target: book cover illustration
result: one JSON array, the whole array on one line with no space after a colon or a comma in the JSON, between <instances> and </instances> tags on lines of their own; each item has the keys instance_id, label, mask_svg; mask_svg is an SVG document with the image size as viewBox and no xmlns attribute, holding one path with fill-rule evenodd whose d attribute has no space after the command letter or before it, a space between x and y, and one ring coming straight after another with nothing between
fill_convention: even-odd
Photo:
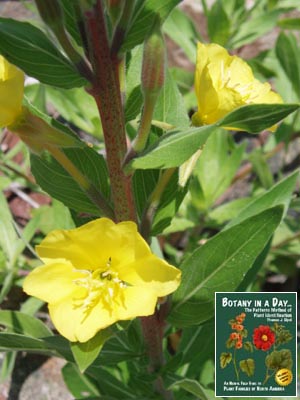
<instances>
[{"instance_id":1,"label":"book cover illustration","mask_svg":"<svg viewBox=\"0 0 300 400\"><path fill-rule=\"evenodd\" d=\"M215 328L216 332L215 353L216 378L215 391L217 397L297 397L297 392L297 326L296 307L297 297L296 293L240 293L236 292L230 293L218 292L215 298Z\"/></svg>"}]
</instances>

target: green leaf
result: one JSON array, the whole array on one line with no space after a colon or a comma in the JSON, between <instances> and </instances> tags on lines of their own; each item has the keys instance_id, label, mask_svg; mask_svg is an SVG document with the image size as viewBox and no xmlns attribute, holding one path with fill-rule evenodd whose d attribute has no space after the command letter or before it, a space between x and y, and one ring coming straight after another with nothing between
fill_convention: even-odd
<instances>
[{"instance_id":1,"label":"green leaf","mask_svg":"<svg viewBox=\"0 0 300 400\"><path fill-rule=\"evenodd\" d=\"M220 356L220 365L223 370L232 360L232 353L228 352L229 353L222 352Z\"/></svg>"},{"instance_id":2,"label":"green leaf","mask_svg":"<svg viewBox=\"0 0 300 400\"><path fill-rule=\"evenodd\" d=\"M40 339L22 335L21 334L7 333L0 332L0 348L2 351L13 350L20 351L39 352L44 354L47 353L51 354L51 352L48 348L44 341Z\"/></svg>"},{"instance_id":3,"label":"green leaf","mask_svg":"<svg viewBox=\"0 0 300 400\"><path fill-rule=\"evenodd\" d=\"M187 189L184 189L178 186L178 172L176 171L166 186L159 205L156 211L153 222L152 227L151 235L154 236L162 232L170 224L184 197ZM135 194L135 199L138 215L141 217L149 202L149 198L157 183L159 175L159 170L137 170L133 177L133 186Z\"/></svg>"},{"instance_id":4,"label":"green leaf","mask_svg":"<svg viewBox=\"0 0 300 400\"><path fill-rule=\"evenodd\" d=\"M231 221L225 228L229 228L235 225L239 224L246 219L259 213L269 208L274 207L278 205L284 205L284 216L287 211L296 182L299 175L299 171L295 171L294 173L290 175L286 178L279 182L268 191L256 198L241 211L236 218Z\"/></svg>"},{"instance_id":5,"label":"green leaf","mask_svg":"<svg viewBox=\"0 0 300 400\"><path fill-rule=\"evenodd\" d=\"M251 104L249 105L243 106L233 111L216 123L216 125L224 128L231 129L237 128L252 133L256 133L271 127L299 108L300 104Z\"/></svg>"},{"instance_id":6,"label":"green leaf","mask_svg":"<svg viewBox=\"0 0 300 400\"><path fill-rule=\"evenodd\" d=\"M46 325L36 318L17 311L10 311L6 310L4 311L0 311L0 324L6 327L10 333L15 333L24 335L29 336L35 338L41 338L53 335L50 329L46 327Z\"/></svg>"},{"instance_id":7,"label":"green leaf","mask_svg":"<svg viewBox=\"0 0 300 400\"><path fill-rule=\"evenodd\" d=\"M199 181L202 189L203 199L198 198L198 204L203 209L209 208L227 188L231 183L232 179L242 160L243 154L245 149L244 145L234 147L230 146L228 133L222 129L218 129L210 135L202 151L193 173Z\"/></svg>"},{"instance_id":8,"label":"green leaf","mask_svg":"<svg viewBox=\"0 0 300 400\"><path fill-rule=\"evenodd\" d=\"M74 362L74 358L70 348L69 341L65 338L63 336L57 335L52 335L54 336L50 336L43 338L43 340L48 349L55 352L56 356L62 357L63 358L68 361L73 362Z\"/></svg>"},{"instance_id":9,"label":"green leaf","mask_svg":"<svg viewBox=\"0 0 300 400\"><path fill-rule=\"evenodd\" d=\"M155 236L162 232L165 228L169 226L172 220L184 198L187 192L187 188L181 188L178 184L178 171L175 172L171 178L164 191L159 205L154 217L152 226L151 231L151 235Z\"/></svg>"},{"instance_id":10,"label":"green leaf","mask_svg":"<svg viewBox=\"0 0 300 400\"><path fill-rule=\"evenodd\" d=\"M64 204L53 198L50 206L46 205L42 206L37 209L32 210L32 215L34 219L37 215L39 218L39 224L38 228L45 236L51 231L57 229L72 229L76 227L72 219L70 211Z\"/></svg>"},{"instance_id":11,"label":"green leaf","mask_svg":"<svg viewBox=\"0 0 300 400\"><path fill-rule=\"evenodd\" d=\"M239 363L240 369L249 377L254 375L255 369L255 362L254 360L249 358L250 359L241 360Z\"/></svg>"},{"instance_id":12,"label":"green leaf","mask_svg":"<svg viewBox=\"0 0 300 400\"><path fill-rule=\"evenodd\" d=\"M245 291L246 292L248 287L254 282L256 281L259 270L261 269L269 253L272 240L272 238L271 238L263 250L258 256L254 262L252 266L247 272L244 277L240 285L238 286L237 291L241 292Z\"/></svg>"},{"instance_id":13,"label":"green leaf","mask_svg":"<svg viewBox=\"0 0 300 400\"><path fill-rule=\"evenodd\" d=\"M90 134L98 138L102 138L102 129L96 104L93 98L82 88L77 88L65 90L51 87L46 87L46 94L47 100L51 102L62 117L68 122L73 124L85 132Z\"/></svg>"},{"instance_id":14,"label":"green leaf","mask_svg":"<svg viewBox=\"0 0 300 400\"><path fill-rule=\"evenodd\" d=\"M41 82L46 84L64 88L70 88L82 86L87 83L79 74L72 65L67 58L62 55L42 31L27 22L22 22L10 19L0 18L0 53L12 63L18 66L27 74L37 79Z\"/></svg>"},{"instance_id":15,"label":"green leaf","mask_svg":"<svg viewBox=\"0 0 300 400\"><path fill-rule=\"evenodd\" d=\"M75 41L80 47L82 44L82 42L77 23L75 13L73 0L59 0L60 3L63 9L64 16L65 20L65 26L67 30Z\"/></svg>"},{"instance_id":16,"label":"green leaf","mask_svg":"<svg viewBox=\"0 0 300 400\"><path fill-rule=\"evenodd\" d=\"M32 239L35 233L38 229L39 228L40 216L38 215L34 215L30 220L23 230L23 231L17 233L20 237L18 241L16 241L15 246L15 250L14 254L13 263L16 264L18 260L18 258L25 249L27 247L31 248L30 247L30 242Z\"/></svg>"},{"instance_id":17,"label":"green leaf","mask_svg":"<svg viewBox=\"0 0 300 400\"><path fill-rule=\"evenodd\" d=\"M170 315L168 319L172 323L178 326L186 326L199 324L207 320L213 316L214 312L214 296L215 292L221 289L224 291L232 291L236 289L246 273L262 250L272 234L280 223L283 211L283 207L279 206L267 210L244 221L238 225L219 233L207 242L184 261L181 267L182 271L182 282L180 287L175 293L173 297L173 307Z\"/></svg>"},{"instance_id":18,"label":"green leaf","mask_svg":"<svg viewBox=\"0 0 300 400\"><path fill-rule=\"evenodd\" d=\"M1 362L0 379L0 384L10 379L14 369L17 353L15 352L7 352L1 356L3 357L3 358Z\"/></svg>"},{"instance_id":19,"label":"green leaf","mask_svg":"<svg viewBox=\"0 0 300 400\"><path fill-rule=\"evenodd\" d=\"M165 81L156 103L154 113L152 119L160 122L164 122L171 125L175 127L188 127L190 123L185 107L182 96L171 74L167 71Z\"/></svg>"},{"instance_id":20,"label":"green leaf","mask_svg":"<svg viewBox=\"0 0 300 400\"><path fill-rule=\"evenodd\" d=\"M171 168L179 166L193 155L205 142L213 131L217 128L213 125L206 126L184 130L177 130L169 132L152 145L147 148L145 152L138 157L132 160L130 165L135 169Z\"/></svg>"},{"instance_id":21,"label":"green leaf","mask_svg":"<svg viewBox=\"0 0 300 400\"><path fill-rule=\"evenodd\" d=\"M96 334L93 338L86 342L82 343L79 342L71 343L71 349L75 360L80 372L84 372L93 362L99 354L105 342L113 333L111 329L103 329Z\"/></svg>"},{"instance_id":22,"label":"green leaf","mask_svg":"<svg viewBox=\"0 0 300 400\"><path fill-rule=\"evenodd\" d=\"M247 205L253 201L253 199L251 198L240 198L227 203L225 203L209 212L208 216L210 220L209 223L213 222L213 224L221 225L228 221L229 221L236 217Z\"/></svg>"},{"instance_id":23,"label":"green leaf","mask_svg":"<svg viewBox=\"0 0 300 400\"><path fill-rule=\"evenodd\" d=\"M208 14L208 31L209 37L211 42L219 44L223 46L226 45L228 39L230 35L230 24L231 26L230 20L223 8L224 6L222 1L217 0L212 6Z\"/></svg>"},{"instance_id":24,"label":"green leaf","mask_svg":"<svg viewBox=\"0 0 300 400\"><path fill-rule=\"evenodd\" d=\"M100 367L94 365L89 368L87 373L94 379L95 379L100 390L102 394L113 396L119 399L135 398L135 390L128 387L121 381L114 376L109 372L100 366Z\"/></svg>"},{"instance_id":25,"label":"green leaf","mask_svg":"<svg viewBox=\"0 0 300 400\"><path fill-rule=\"evenodd\" d=\"M143 42L148 33L152 26L155 19L159 17L160 21L163 22L167 18L169 14L172 10L181 0L166 0L162 2L161 0L146 0L143 5L137 8L133 16L129 30L126 36L125 41L122 46L121 51L125 52L131 50L137 45Z\"/></svg>"},{"instance_id":26,"label":"green leaf","mask_svg":"<svg viewBox=\"0 0 300 400\"><path fill-rule=\"evenodd\" d=\"M208 393L207 389L203 388L203 386L197 381L192 379L186 378L173 383L169 388L169 389L173 389L174 387L178 387L194 395L197 399L206 400L210 400L211 398L211 393Z\"/></svg>"},{"instance_id":27,"label":"green leaf","mask_svg":"<svg viewBox=\"0 0 300 400\"><path fill-rule=\"evenodd\" d=\"M187 110L188 109L195 107L194 106L197 102L196 96L194 91L191 91L191 87L193 86L194 82L194 72L190 71L188 71L179 67L170 67L169 70L173 77L181 93L185 95L185 98L184 98ZM189 97L189 99L192 99L192 95L195 99L190 101L192 102L191 103L187 102L187 94Z\"/></svg>"},{"instance_id":28,"label":"green leaf","mask_svg":"<svg viewBox=\"0 0 300 400\"><path fill-rule=\"evenodd\" d=\"M277 370L281 368L286 368L291 369L293 364L293 359L291 351L288 349L283 349L278 351L276 350L272 351L269 355L266 356L265 361L266 366L270 369Z\"/></svg>"},{"instance_id":29,"label":"green leaf","mask_svg":"<svg viewBox=\"0 0 300 400\"><path fill-rule=\"evenodd\" d=\"M277 57L286 75L290 81L293 87L295 92L299 99L300 79L300 63L298 59L299 49L296 38L294 35L281 32L277 40L275 49Z\"/></svg>"},{"instance_id":30,"label":"green leaf","mask_svg":"<svg viewBox=\"0 0 300 400\"><path fill-rule=\"evenodd\" d=\"M14 254L16 241L18 238L15 229L14 229L12 216L5 197L1 190L0 195L0 222L1 220L0 227L0 246L3 250L8 260L12 260Z\"/></svg>"},{"instance_id":31,"label":"green leaf","mask_svg":"<svg viewBox=\"0 0 300 400\"><path fill-rule=\"evenodd\" d=\"M270 31L276 26L278 17L282 14L282 10L276 9L268 12L259 13L259 15L248 20L238 25L236 32L230 39L227 45L231 48L235 49L252 42L256 39L263 36L265 34Z\"/></svg>"},{"instance_id":32,"label":"green leaf","mask_svg":"<svg viewBox=\"0 0 300 400\"><path fill-rule=\"evenodd\" d=\"M67 206L79 212L95 215L99 215L99 210L77 183L55 159L45 152L41 156L31 155L31 166L32 172L41 188ZM109 188L107 167L103 156L99 154L91 148L87 146L83 148L78 148L62 149L66 155L84 175L88 177L91 182L100 190L104 197L109 198L110 189Z\"/></svg>"},{"instance_id":33,"label":"green leaf","mask_svg":"<svg viewBox=\"0 0 300 400\"><path fill-rule=\"evenodd\" d=\"M28 299L23 302L20 308L20 310L21 312L32 316L36 314L45 303L41 300L34 297L29 297Z\"/></svg>"},{"instance_id":34,"label":"green leaf","mask_svg":"<svg viewBox=\"0 0 300 400\"><path fill-rule=\"evenodd\" d=\"M176 43L177 43L187 56L192 63L195 63L196 57L196 42L199 38L199 34L196 29L193 22L186 13L176 7L169 16L164 24L163 29L166 34Z\"/></svg>"},{"instance_id":35,"label":"green leaf","mask_svg":"<svg viewBox=\"0 0 300 400\"><path fill-rule=\"evenodd\" d=\"M209 356L213 356L214 352L214 325L211 321L207 323L197 327L188 327L183 330L181 339L179 344L178 353L182 352L182 356L183 354L181 365L183 365L192 361L195 360L200 364L206 360Z\"/></svg>"},{"instance_id":36,"label":"green leaf","mask_svg":"<svg viewBox=\"0 0 300 400\"><path fill-rule=\"evenodd\" d=\"M138 214L140 218L142 217L144 210L149 200L149 197L154 189L157 183L159 175L159 170L154 170L148 169L150 170L138 170L134 173L133 178L133 186L135 197L135 203Z\"/></svg>"},{"instance_id":37,"label":"green leaf","mask_svg":"<svg viewBox=\"0 0 300 400\"><path fill-rule=\"evenodd\" d=\"M279 20L277 24L278 24L278 26L284 29L299 30L300 28L300 18L283 18Z\"/></svg>"},{"instance_id":38,"label":"green leaf","mask_svg":"<svg viewBox=\"0 0 300 400\"><path fill-rule=\"evenodd\" d=\"M143 102L143 96L141 90L141 73L143 53L143 46L141 45L132 50L130 57L129 63L126 70L126 92L125 115L125 120L130 121L136 118L140 114Z\"/></svg>"},{"instance_id":39,"label":"green leaf","mask_svg":"<svg viewBox=\"0 0 300 400\"><path fill-rule=\"evenodd\" d=\"M76 398L87 398L95 395L97 399L99 399L100 393L94 380L84 374L82 374L74 364L68 363L62 369L62 374L65 382L71 394Z\"/></svg>"},{"instance_id":40,"label":"green leaf","mask_svg":"<svg viewBox=\"0 0 300 400\"><path fill-rule=\"evenodd\" d=\"M265 157L261 149L256 149L249 155L249 159L253 167L254 172L256 173L262 185L265 189L269 189L274 183L274 181L272 173Z\"/></svg>"}]
</instances>

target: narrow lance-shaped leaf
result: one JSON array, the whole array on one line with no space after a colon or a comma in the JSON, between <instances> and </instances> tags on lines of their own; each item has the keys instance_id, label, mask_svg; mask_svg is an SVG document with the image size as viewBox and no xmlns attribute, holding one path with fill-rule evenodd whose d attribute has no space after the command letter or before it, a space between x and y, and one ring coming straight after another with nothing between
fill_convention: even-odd
<instances>
[{"instance_id":1,"label":"narrow lance-shaped leaf","mask_svg":"<svg viewBox=\"0 0 300 400\"><path fill-rule=\"evenodd\" d=\"M300 106L299 104L248 104L250 105L243 106L235 110L216 123L217 126L223 127L229 129L237 129L244 130L251 133L256 133L271 127L286 117L291 113L297 110Z\"/></svg>"},{"instance_id":2,"label":"narrow lance-shaped leaf","mask_svg":"<svg viewBox=\"0 0 300 400\"><path fill-rule=\"evenodd\" d=\"M66 57L64 57L42 31L27 22L22 22L10 19L0 18L0 53L12 63L18 66L27 74L39 80L40 82L54 86L65 88L70 88L82 86L86 84L86 80L82 78Z\"/></svg>"},{"instance_id":3,"label":"narrow lance-shaped leaf","mask_svg":"<svg viewBox=\"0 0 300 400\"><path fill-rule=\"evenodd\" d=\"M282 205L267 210L244 221L240 224L218 234L197 250L189 257L184 261L181 267L182 271L182 284L173 296L173 307L169 316L169 321L177 326L187 326L201 323L212 317L214 313L214 295L216 291L232 291L236 289L253 263L264 247L281 220L283 209Z\"/></svg>"},{"instance_id":4,"label":"narrow lance-shaped leaf","mask_svg":"<svg viewBox=\"0 0 300 400\"><path fill-rule=\"evenodd\" d=\"M277 57L281 65L284 70L286 75L290 81L299 99L300 83L300 62L298 58L299 48L297 44L297 40L295 36L291 34L285 34L282 32L278 37L275 49Z\"/></svg>"},{"instance_id":5,"label":"narrow lance-shaped leaf","mask_svg":"<svg viewBox=\"0 0 300 400\"><path fill-rule=\"evenodd\" d=\"M172 131L162 137L145 151L140 157L136 158L131 162L131 166L135 169L143 169L166 168L176 167L181 165L185 161L191 157L205 142L212 132L217 128L213 125L206 126L184 130L180 130Z\"/></svg>"},{"instance_id":6,"label":"narrow lance-shaped leaf","mask_svg":"<svg viewBox=\"0 0 300 400\"><path fill-rule=\"evenodd\" d=\"M75 364L67 363L62 370L62 374L65 382L72 395L76 398L81 399L83 393L85 394L84 398L95 396L99 400L100 393L95 382L87 376L79 371Z\"/></svg>"},{"instance_id":7,"label":"narrow lance-shaped leaf","mask_svg":"<svg viewBox=\"0 0 300 400\"><path fill-rule=\"evenodd\" d=\"M132 160L130 166L135 169L171 168L179 166L193 155L206 141L212 132L213 132L219 127L223 127L229 129L239 129L247 131L251 133L259 132L272 126L280 121L288 115L298 109L300 105L296 104L251 104L249 105L240 107L229 114L215 124L184 130L178 130L169 132L149 147L138 157Z\"/></svg>"},{"instance_id":8,"label":"narrow lance-shaped leaf","mask_svg":"<svg viewBox=\"0 0 300 400\"><path fill-rule=\"evenodd\" d=\"M192 379L186 378L173 383L170 388L171 389L175 387L178 387L190 393L194 396L196 396L192 398L198 399L205 400L210 400L214 397L213 392L214 391L205 388L197 381Z\"/></svg>"},{"instance_id":9,"label":"narrow lance-shaped leaf","mask_svg":"<svg viewBox=\"0 0 300 400\"><path fill-rule=\"evenodd\" d=\"M4 311L0 311L0 324L5 326L9 332L26 335L26 336L30 336L36 338L40 338L54 335L40 320L29 315L16 311L2 310Z\"/></svg>"},{"instance_id":10,"label":"narrow lance-shaped leaf","mask_svg":"<svg viewBox=\"0 0 300 400\"><path fill-rule=\"evenodd\" d=\"M138 5L133 16L131 26L126 36L125 41L121 49L124 52L129 51L137 45L143 42L152 25L154 20L158 17L163 22L167 17L172 10L181 0L164 0L163 2L160 0L146 0L143 5Z\"/></svg>"},{"instance_id":11,"label":"narrow lance-shaped leaf","mask_svg":"<svg viewBox=\"0 0 300 400\"><path fill-rule=\"evenodd\" d=\"M252 200L250 204L247 204L245 208L239 213L237 217L232 220L229 224L227 224L225 229L229 228L240 223L246 219L263 211L269 208L274 207L280 204L284 206L284 214L287 212L294 188L295 188L296 182L299 175L299 171L295 171L295 172L279 182L275 185L269 190L267 192Z\"/></svg>"},{"instance_id":12,"label":"narrow lance-shaped leaf","mask_svg":"<svg viewBox=\"0 0 300 400\"><path fill-rule=\"evenodd\" d=\"M110 337L113 332L111 329L103 329L96 334L93 338L86 342L81 343L79 342L71 343L71 349L75 360L78 367L81 372L85 371L93 362L97 357L103 346L106 340Z\"/></svg>"},{"instance_id":13,"label":"narrow lance-shaped leaf","mask_svg":"<svg viewBox=\"0 0 300 400\"><path fill-rule=\"evenodd\" d=\"M92 202L87 195L79 186L78 184L55 159L45 152L41 157L31 154L31 162L32 172L36 179L38 184L48 193L55 198L59 200L67 206L77 211L94 215L99 215L99 209ZM102 194L108 199L109 195L109 189L107 168L103 156L97 153L92 149L87 146L84 148L63 149L66 155L79 170L93 183L95 187L99 188Z\"/></svg>"}]
</instances>

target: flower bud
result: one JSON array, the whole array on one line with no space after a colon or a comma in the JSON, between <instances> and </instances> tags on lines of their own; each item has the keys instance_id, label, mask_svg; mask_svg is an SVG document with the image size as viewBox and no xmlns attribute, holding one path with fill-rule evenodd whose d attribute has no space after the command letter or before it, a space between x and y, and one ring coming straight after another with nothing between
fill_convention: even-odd
<instances>
[{"instance_id":1,"label":"flower bud","mask_svg":"<svg viewBox=\"0 0 300 400\"><path fill-rule=\"evenodd\" d=\"M163 87L165 75L165 46L163 37L160 29L160 25L158 22L154 27L150 35L146 40L144 46L143 58L142 71L142 88L144 95L150 94L157 95L162 87Z\"/></svg>"},{"instance_id":2,"label":"flower bud","mask_svg":"<svg viewBox=\"0 0 300 400\"><path fill-rule=\"evenodd\" d=\"M60 5L58 1L59 0L35 0L36 5L38 9L41 18L45 23L45 24L55 31L58 27L63 27L64 16Z\"/></svg>"}]
</instances>

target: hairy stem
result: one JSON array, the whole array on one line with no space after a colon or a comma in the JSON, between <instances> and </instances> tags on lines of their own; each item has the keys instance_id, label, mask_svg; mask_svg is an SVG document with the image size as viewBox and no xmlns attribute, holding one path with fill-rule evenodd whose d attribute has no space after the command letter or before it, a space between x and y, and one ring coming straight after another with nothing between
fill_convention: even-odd
<instances>
[{"instance_id":1,"label":"hairy stem","mask_svg":"<svg viewBox=\"0 0 300 400\"><path fill-rule=\"evenodd\" d=\"M122 99L123 84L120 84L120 58L117 53L122 41L119 35L117 46L113 47L115 42L110 48L105 22L102 1L98 0L92 10L85 10L86 29L89 46L90 56L95 76L94 86L89 93L95 98L100 114L104 135L107 162L115 211L115 221L121 221L128 220L137 221L132 186L132 175L126 176L122 168L122 162L127 151L124 116L123 112ZM143 333L149 356L151 372L158 371L164 363L162 345L162 330L163 322L158 319L157 313L151 316L141 318ZM159 376L154 383L154 388L167 400L172 400L172 394L164 389L162 380ZM127 6L133 5L133 0L127 0ZM118 25L123 23L121 18Z\"/></svg>"},{"instance_id":2,"label":"hairy stem","mask_svg":"<svg viewBox=\"0 0 300 400\"><path fill-rule=\"evenodd\" d=\"M102 4L102 2L98 0L96 4L92 10L86 12L87 33L91 55L91 59L96 77L94 86L90 92L95 99L101 118L104 136L106 150L106 154L116 218L117 221L128 220L136 221L136 217L131 180L131 176L126 176L122 168L122 161L127 151L124 119L119 80L118 60L111 57L110 50Z\"/></svg>"}]
</instances>

